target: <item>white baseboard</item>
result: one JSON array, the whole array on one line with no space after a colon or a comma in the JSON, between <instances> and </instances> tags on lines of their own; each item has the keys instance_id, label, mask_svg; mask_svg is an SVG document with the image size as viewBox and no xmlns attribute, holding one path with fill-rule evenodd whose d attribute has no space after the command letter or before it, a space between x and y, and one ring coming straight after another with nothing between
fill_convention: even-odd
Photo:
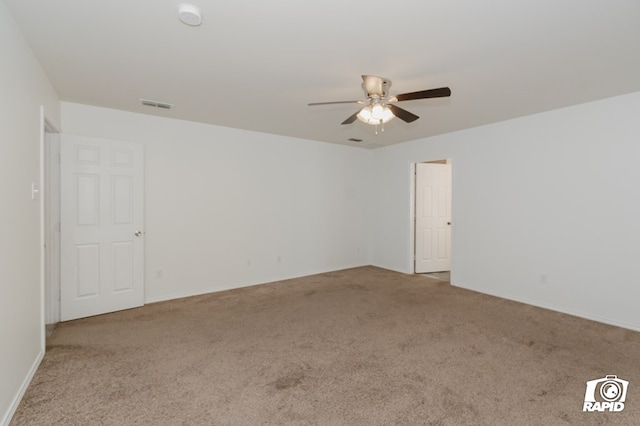
<instances>
[{"instance_id":1,"label":"white baseboard","mask_svg":"<svg viewBox=\"0 0 640 426\"><path fill-rule=\"evenodd\" d=\"M262 282L249 282L247 283L243 283L226 286L212 288L208 288L195 291L187 292L171 293L171 294L154 297L146 298L145 300L145 304L155 303L190 297L213 293L257 285L266 284Z\"/></svg>"},{"instance_id":2,"label":"white baseboard","mask_svg":"<svg viewBox=\"0 0 640 426\"><path fill-rule=\"evenodd\" d=\"M36 358L23 382L15 396L9 408L9 410L5 413L0 422L0 426L9 426L10 422L18 407L25 393L40 365L44 357L45 351L41 350Z\"/></svg>"},{"instance_id":3,"label":"white baseboard","mask_svg":"<svg viewBox=\"0 0 640 426\"><path fill-rule=\"evenodd\" d=\"M561 306L541 302L513 296L505 293L481 290L452 283L452 285L457 287L462 288L480 293L529 305L558 312L569 315L593 321L610 325L635 331L640 331L640 326L636 324L632 324L594 315L593 314L566 308Z\"/></svg>"},{"instance_id":4,"label":"white baseboard","mask_svg":"<svg viewBox=\"0 0 640 426\"><path fill-rule=\"evenodd\" d=\"M265 284L273 282L282 281L300 277L292 277L262 281L253 281L238 283L232 285L208 288L190 292L183 292L147 298L145 300L145 304L160 302L208 294L230 290Z\"/></svg>"},{"instance_id":5,"label":"white baseboard","mask_svg":"<svg viewBox=\"0 0 640 426\"><path fill-rule=\"evenodd\" d=\"M336 269L328 269L309 271L302 274L287 275L279 277L274 277L258 280L235 283L230 285L201 289L196 291L172 293L171 294L145 298L145 304L160 302L196 296L224 291L259 285L299 278L313 275L366 266L370 265L366 263L361 264L349 265L339 267Z\"/></svg>"}]
</instances>

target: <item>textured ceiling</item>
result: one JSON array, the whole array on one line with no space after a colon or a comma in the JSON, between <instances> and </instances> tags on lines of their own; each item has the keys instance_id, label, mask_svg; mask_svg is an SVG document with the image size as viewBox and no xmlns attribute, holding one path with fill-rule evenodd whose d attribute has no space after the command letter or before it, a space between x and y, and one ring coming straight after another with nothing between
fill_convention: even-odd
<instances>
[{"instance_id":1,"label":"textured ceiling","mask_svg":"<svg viewBox=\"0 0 640 426\"><path fill-rule=\"evenodd\" d=\"M5 0L62 100L320 141L369 147L384 146L640 90L640 2L636 0L547 0L525 1L502 0L430 1L331 0L315 1L271 0L193 1L203 12L203 25L190 28L177 20L178 1L158 0ZM309 102L362 99L361 74L379 75L392 80L391 95L449 85L453 93L451 98L407 101L399 105L422 117L410 125L395 118L385 126L385 132L375 135L373 127L359 122L344 127L339 124L359 108L355 104L308 107ZM170 111L139 106L139 97L175 104ZM363 139L361 143L348 142L349 137Z\"/></svg>"}]
</instances>

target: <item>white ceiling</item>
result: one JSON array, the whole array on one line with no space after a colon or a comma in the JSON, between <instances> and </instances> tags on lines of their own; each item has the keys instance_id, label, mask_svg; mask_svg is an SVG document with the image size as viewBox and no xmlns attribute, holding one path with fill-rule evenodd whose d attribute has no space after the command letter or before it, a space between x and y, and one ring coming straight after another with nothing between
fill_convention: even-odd
<instances>
[{"instance_id":1,"label":"white ceiling","mask_svg":"<svg viewBox=\"0 0 640 426\"><path fill-rule=\"evenodd\" d=\"M193 0L203 13L203 25L190 28L177 20L177 7L181 0L5 0L62 100L333 143L374 147L383 146L640 90L640 0L393 0L298 0ZM392 80L391 95L449 85L453 93L451 98L407 101L398 105L422 117L410 125L396 119L385 125L385 133L374 135L374 127L358 122L343 126L339 124L359 108L355 104L308 107L309 102L362 99L361 74L376 74ZM169 111L144 107L137 102L140 97L176 105ZM364 139L360 144L347 141L348 137Z\"/></svg>"}]
</instances>

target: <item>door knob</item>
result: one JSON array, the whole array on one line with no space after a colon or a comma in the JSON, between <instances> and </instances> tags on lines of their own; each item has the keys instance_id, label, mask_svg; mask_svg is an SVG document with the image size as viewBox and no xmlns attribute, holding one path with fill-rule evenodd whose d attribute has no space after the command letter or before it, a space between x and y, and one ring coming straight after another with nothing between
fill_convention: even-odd
<instances>
[{"instance_id":1,"label":"door knob","mask_svg":"<svg viewBox=\"0 0 640 426\"><path fill-rule=\"evenodd\" d=\"M137 231L133 234L137 237L138 237L142 236L143 232L141 231Z\"/></svg>"},{"instance_id":2,"label":"door knob","mask_svg":"<svg viewBox=\"0 0 640 426\"><path fill-rule=\"evenodd\" d=\"M448 223L447 221L447 225L451 225L451 224L450 220Z\"/></svg>"}]
</instances>

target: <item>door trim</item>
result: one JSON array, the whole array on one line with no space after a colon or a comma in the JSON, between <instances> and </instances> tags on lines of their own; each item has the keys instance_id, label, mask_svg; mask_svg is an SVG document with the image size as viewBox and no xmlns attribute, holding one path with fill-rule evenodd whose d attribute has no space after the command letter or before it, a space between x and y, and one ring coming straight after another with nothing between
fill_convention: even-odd
<instances>
[{"instance_id":1,"label":"door trim","mask_svg":"<svg viewBox=\"0 0 640 426\"><path fill-rule=\"evenodd\" d=\"M56 217L51 205L52 197L56 196L56 189L51 187L51 183L56 181L51 178L56 171L51 169L51 161L55 154L52 149L51 141L48 135L59 134L58 130L47 117L44 106L40 106L40 138L39 145L40 153L39 176L40 226L40 258L41 304L41 321L42 325L41 340L42 350L46 345L46 323L59 322L59 303L58 307L58 321L55 321L55 300L50 300L50 295L55 293L55 286L59 284L59 279L55 279L55 270L59 270L59 260L57 265L52 265L51 260L56 258L60 248L50 243L50 235L53 230L51 221Z\"/></svg>"},{"instance_id":2,"label":"door trim","mask_svg":"<svg viewBox=\"0 0 640 426\"><path fill-rule=\"evenodd\" d=\"M45 132L45 175L44 192L45 214L45 240L46 246L45 269L46 273L45 292L45 324L54 324L60 321L60 233L60 192L59 133L48 127Z\"/></svg>"},{"instance_id":3,"label":"door trim","mask_svg":"<svg viewBox=\"0 0 640 426\"><path fill-rule=\"evenodd\" d=\"M409 192L410 196L409 217L409 248L408 271L412 271L409 273L415 274L415 253L416 249L415 244L415 228L416 216L415 212L416 204L416 166L417 162L411 162L409 170Z\"/></svg>"}]
</instances>

